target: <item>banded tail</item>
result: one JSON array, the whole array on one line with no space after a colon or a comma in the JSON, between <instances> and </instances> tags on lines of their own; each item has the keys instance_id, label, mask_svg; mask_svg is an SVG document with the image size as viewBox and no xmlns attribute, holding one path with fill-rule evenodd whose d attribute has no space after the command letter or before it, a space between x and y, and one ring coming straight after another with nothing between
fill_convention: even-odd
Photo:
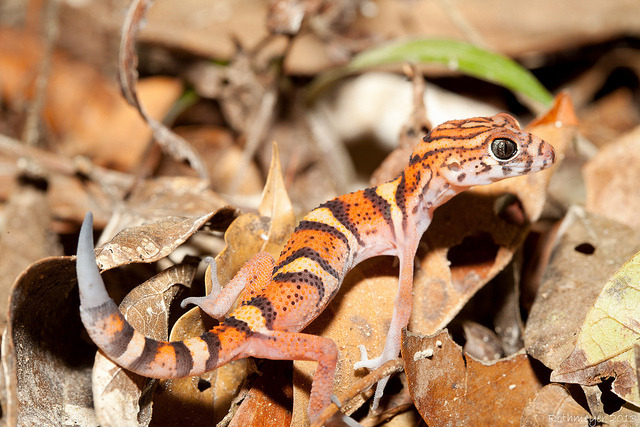
<instances>
[{"instance_id":1,"label":"banded tail","mask_svg":"<svg viewBox=\"0 0 640 427\"><path fill-rule=\"evenodd\" d=\"M156 378L176 378L203 374L239 357L250 331L224 323L199 336L182 341L171 342L154 340L146 337L132 327L123 316L115 303L108 295L96 264L93 245L92 214L88 212L80 230L77 261L77 274L81 300L80 310L82 321L93 341L111 360L128 370L144 376Z\"/></svg>"}]
</instances>

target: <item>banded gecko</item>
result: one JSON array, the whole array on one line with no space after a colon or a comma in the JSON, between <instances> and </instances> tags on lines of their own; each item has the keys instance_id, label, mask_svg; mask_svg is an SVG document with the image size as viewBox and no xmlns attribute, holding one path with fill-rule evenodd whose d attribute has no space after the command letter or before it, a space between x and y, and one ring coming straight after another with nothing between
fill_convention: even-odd
<instances>
[{"instance_id":1,"label":"banded gecko","mask_svg":"<svg viewBox=\"0 0 640 427\"><path fill-rule=\"evenodd\" d=\"M77 263L81 318L91 338L108 357L124 368L144 376L159 378L172 378L199 375L236 359L251 356L270 359L317 361L318 367L314 374L308 411L311 421L315 421L331 402L333 379L339 351L334 340L299 332L322 312L336 294L345 275L353 266L370 257L381 255L396 255L399 259L399 286L389 329L382 354L369 360L365 348L361 347L362 359L354 368L374 369L398 356L401 343L401 329L407 325L411 313L414 258L420 239L430 223L434 210L458 193L472 186L488 184L501 179L540 171L553 164L555 155L552 146L535 136L522 130L512 116L502 113L494 116L450 121L436 127L415 148L406 167L397 178L381 185L341 196L320 205L301 220L277 261L265 253L260 253L243 266L227 286L220 290L213 272L214 291L206 297L186 299L183 303L195 303L208 314L220 320L220 324L200 336L177 342L157 341L143 336L128 323L108 295L96 264L93 243L91 213L87 214L79 236ZM378 382L375 401L381 397L388 378ZM239 296L241 304L230 313L226 314Z\"/></svg>"}]
</instances>

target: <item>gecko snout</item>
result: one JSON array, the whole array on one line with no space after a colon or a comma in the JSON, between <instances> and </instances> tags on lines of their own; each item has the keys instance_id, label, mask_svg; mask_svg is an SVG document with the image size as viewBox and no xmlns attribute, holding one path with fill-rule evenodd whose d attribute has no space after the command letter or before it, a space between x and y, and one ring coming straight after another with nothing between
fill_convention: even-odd
<instances>
[{"instance_id":1,"label":"gecko snout","mask_svg":"<svg viewBox=\"0 0 640 427\"><path fill-rule=\"evenodd\" d=\"M545 142L543 142L542 147L542 151L541 153L544 159L545 164L552 165L555 161L555 151L553 147L549 144Z\"/></svg>"}]
</instances>

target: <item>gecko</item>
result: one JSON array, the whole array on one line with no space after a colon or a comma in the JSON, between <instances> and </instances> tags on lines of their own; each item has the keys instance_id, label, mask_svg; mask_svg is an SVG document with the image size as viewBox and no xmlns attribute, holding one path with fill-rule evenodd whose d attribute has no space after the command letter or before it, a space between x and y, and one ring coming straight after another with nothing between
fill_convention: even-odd
<instances>
[{"instance_id":1,"label":"gecko","mask_svg":"<svg viewBox=\"0 0 640 427\"><path fill-rule=\"evenodd\" d=\"M300 332L322 312L336 294L344 277L353 266L373 256L393 255L399 258L399 283L391 320L382 354L369 360L365 347L360 346L361 360L353 368L372 370L399 356L402 329L407 326L412 308L412 292L415 254L421 237L430 224L434 210L457 194L473 186L489 184L502 179L541 171L554 164L555 152L550 144L521 129L516 119L504 112L493 116L448 121L436 127L419 142L411 154L408 164L396 178L383 184L337 197L320 205L301 220L277 260L263 251L247 262L223 289L218 285L214 268L209 275L214 289L208 296L187 298L182 302L196 304L207 314L219 320L219 324L201 335L181 341L159 341L144 336L129 324L107 292L95 260L91 213L87 214L80 231L77 253L77 277L79 286L81 319L92 340L114 362L124 368L144 376L165 379L199 375L239 358L252 357L280 360L304 360L318 362L312 383L308 412L312 423L332 401L333 378L338 359L338 347L332 339ZM377 383L374 405L382 395L388 377ZM236 300L241 302L228 314Z\"/></svg>"}]
</instances>

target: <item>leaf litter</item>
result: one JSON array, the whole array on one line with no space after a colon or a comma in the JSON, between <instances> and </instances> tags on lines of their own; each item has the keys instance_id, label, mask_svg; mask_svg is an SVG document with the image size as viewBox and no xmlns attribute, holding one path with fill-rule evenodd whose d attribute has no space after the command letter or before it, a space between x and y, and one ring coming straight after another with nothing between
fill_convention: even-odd
<instances>
[{"instance_id":1,"label":"leaf litter","mask_svg":"<svg viewBox=\"0 0 640 427\"><path fill-rule=\"evenodd\" d=\"M150 425L219 420L225 425L304 425L313 363L240 360L199 378L152 382L121 370L95 351L79 321L73 256L76 229L87 209L96 212L96 229L105 229L95 254L113 295L127 295L120 306L134 324L151 337L177 339L196 335L216 324L196 308L185 312L177 308L178 291L193 281L190 295L207 293L195 261L185 255L217 255L218 278L224 285L253 254L264 250L277 257L300 215L339 192L362 187L368 176L357 177L356 159L348 159L349 148L309 112L302 74L318 78L320 69L332 69L381 40L375 31L398 26L394 19L361 21L373 11L347 4L319 8L317 2L275 2L255 8L240 2L230 16L216 8L216 26L184 25L187 12L202 7L194 0L186 6L153 5L146 30L138 33L151 1L134 1L122 32L119 67L121 87L133 109L117 94L117 88L96 65L114 57L108 52L87 62L80 59L97 37L74 25L61 26L60 44L54 47L44 89L32 80L44 54L35 32L0 26L0 86L4 116L0 116L0 203L3 291L9 299L2 353L4 374L3 417L8 424ZM479 421L531 425L572 417L615 424L615 417L638 417L637 408L627 402L609 409L607 388L637 405L637 314L632 307L634 280L617 280L613 271L638 252L636 232L591 212L632 223L635 201L633 148L617 139L638 124L631 98L619 90L601 98L595 93L620 63L637 74L634 51L625 56L612 52L571 86L579 112L592 126L578 125L568 95L558 95L552 108L527 128L553 144L560 161L576 147L590 147L585 157L610 144L587 164L584 181L574 166L570 181L551 182L562 167L468 192L439 209L418 253L414 310L401 359L371 373L352 371L362 343L373 353L381 351L397 287L397 266L392 258L375 258L351 271L335 300L307 331L336 339L341 351L334 391L345 409L366 426L387 422L413 426L421 418L434 425ZM124 22L96 4L72 9L63 3L59 13L64 22L95 22L113 43ZM540 286L520 269L531 261L527 248L532 235L555 231L549 264ZM414 112L402 137L405 152L427 126L417 99L425 89L419 83L420 70L437 77L444 71L413 67ZM376 413L362 409L376 380L405 366L405 370ZM480 34L469 26L495 21L490 10L471 12L470 5L442 6L448 18L461 12L470 19L454 20L463 34ZM36 146L22 145L20 124L28 103L43 99L41 124L33 128ZM575 15L560 31L532 16L544 35L534 45L550 46L550 33L570 44L582 15ZM513 89L545 103L550 95L514 62L507 62L520 76ZM482 34L480 41L496 40L493 51L516 51L515 38ZM399 150L380 172L388 178L403 165ZM402 47L435 44L429 40L385 46L403 62ZM284 169L265 143L271 137L281 142ZM588 211L569 207L584 184ZM536 299L529 312L519 288L526 282ZM406 6L381 1L377 6L391 17ZM555 371L552 380L583 383L582 388L549 384L547 368ZM576 129L590 136L597 144L573 143ZM478 298L503 293L488 310ZM461 57L448 69L467 71ZM440 9L428 14L441 29ZM477 50L481 61L493 61L491 54ZM613 17L595 4L591 12ZM506 31L504 25L494 25L495 34ZM371 58L375 49L356 57ZM185 80L195 91L185 93ZM150 143L152 134L162 150ZM544 262L532 263L543 272ZM558 228L550 224L565 217ZM244 22L235 13L247 13Z\"/></svg>"}]
</instances>

